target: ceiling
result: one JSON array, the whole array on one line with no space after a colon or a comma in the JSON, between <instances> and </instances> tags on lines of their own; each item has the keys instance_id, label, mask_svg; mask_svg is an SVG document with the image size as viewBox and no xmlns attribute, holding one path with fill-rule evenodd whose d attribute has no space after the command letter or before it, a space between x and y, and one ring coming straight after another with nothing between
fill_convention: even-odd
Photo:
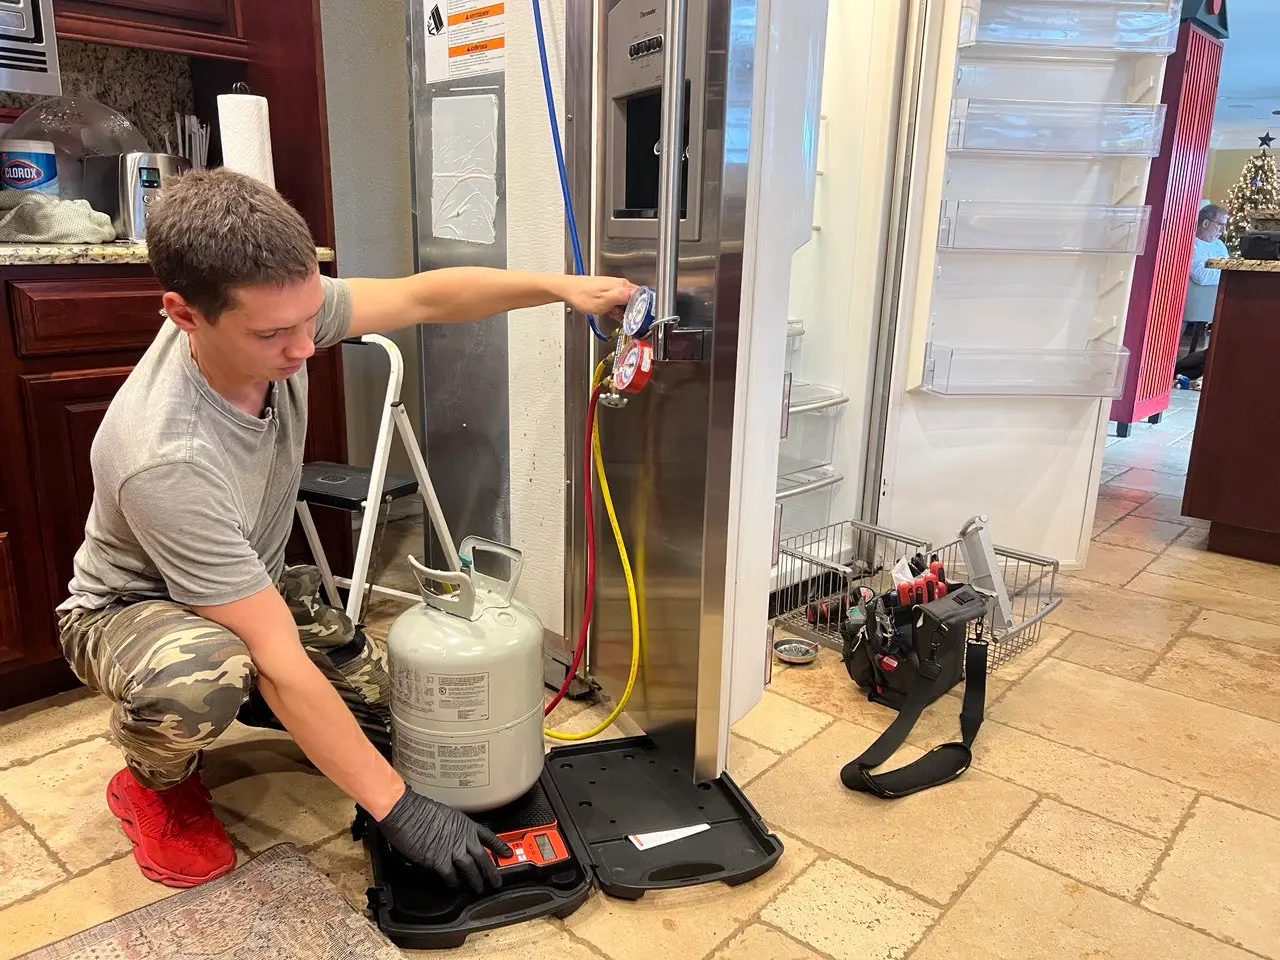
<instances>
[{"instance_id":1,"label":"ceiling","mask_svg":"<svg viewBox=\"0 0 1280 960\"><path fill-rule=\"evenodd\" d=\"M1213 146L1219 148L1249 148L1258 146L1257 138L1270 129L1280 141L1280 116L1272 112L1280 109L1280 2L1276 0L1227 0L1230 36L1225 44L1213 133Z\"/></svg>"}]
</instances>

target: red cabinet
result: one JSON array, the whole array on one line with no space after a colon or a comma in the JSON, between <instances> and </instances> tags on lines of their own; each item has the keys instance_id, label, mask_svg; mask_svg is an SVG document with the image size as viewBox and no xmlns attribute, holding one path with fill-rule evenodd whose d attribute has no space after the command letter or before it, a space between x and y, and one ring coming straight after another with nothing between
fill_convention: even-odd
<instances>
[{"instance_id":1,"label":"red cabinet","mask_svg":"<svg viewBox=\"0 0 1280 960\"><path fill-rule=\"evenodd\" d=\"M104 278L87 285L83 279L65 280L19 280L11 284L9 294L10 306L15 326L16 348L20 358L71 352L98 352L125 349L145 349L161 326L162 288L153 277L136 278Z\"/></svg>"},{"instance_id":2,"label":"red cabinet","mask_svg":"<svg viewBox=\"0 0 1280 960\"><path fill-rule=\"evenodd\" d=\"M57 12L77 9L103 16L116 16L122 19L132 19L144 22L170 21L190 27L212 28L220 32L234 32L235 19L235 0L67 0L55 3Z\"/></svg>"},{"instance_id":3,"label":"red cabinet","mask_svg":"<svg viewBox=\"0 0 1280 960\"><path fill-rule=\"evenodd\" d=\"M244 39L240 7L243 0L54 0L55 25L59 38L160 50L191 55L240 60L247 60L247 46ZM273 3L278 0L252 0Z\"/></svg>"},{"instance_id":4,"label":"red cabinet","mask_svg":"<svg viewBox=\"0 0 1280 960\"><path fill-rule=\"evenodd\" d=\"M147 266L0 267L0 709L36 699L77 683L62 659L54 609L64 599L95 492L89 453L107 407L160 327L160 288ZM340 348L318 351L308 362L311 386L306 457L310 459L345 460L345 411ZM350 571L352 548L347 516L316 516L327 553L339 572ZM307 561L303 539L296 536L291 560Z\"/></svg>"},{"instance_id":5,"label":"red cabinet","mask_svg":"<svg viewBox=\"0 0 1280 960\"><path fill-rule=\"evenodd\" d=\"M23 647L19 644L20 630L18 593L14 572L13 558L7 533L0 532L0 665L22 659L24 655Z\"/></svg>"},{"instance_id":6,"label":"red cabinet","mask_svg":"<svg viewBox=\"0 0 1280 960\"><path fill-rule=\"evenodd\" d=\"M21 376L21 382L29 440L29 451L35 476L42 550L50 596L60 603L71 575L74 555L80 546L93 497L90 451L93 439L111 401L129 374L129 366Z\"/></svg>"}]
</instances>

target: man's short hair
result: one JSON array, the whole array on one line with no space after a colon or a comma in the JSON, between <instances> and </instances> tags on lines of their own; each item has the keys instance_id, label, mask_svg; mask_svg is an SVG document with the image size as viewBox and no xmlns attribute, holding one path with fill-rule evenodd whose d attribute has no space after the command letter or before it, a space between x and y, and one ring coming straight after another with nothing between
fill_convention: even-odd
<instances>
[{"instance_id":1,"label":"man's short hair","mask_svg":"<svg viewBox=\"0 0 1280 960\"><path fill-rule=\"evenodd\" d=\"M1229 218L1229 213L1224 207L1214 204L1207 204L1200 209L1196 225L1197 231L1206 222L1212 220Z\"/></svg>"},{"instance_id":2,"label":"man's short hair","mask_svg":"<svg viewBox=\"0 0 1280 960\"><path fill-rule=\"evenodd\" d=\"M318 267L314 240L304 219L278 192L254 178L222 168L188 172L169 184L150 208L146 229L149 260L157 277L166 290L179 294L211 323L235 304L235 288L267 285L277 287L308 279Z\"/></svg>"}]
</instances>

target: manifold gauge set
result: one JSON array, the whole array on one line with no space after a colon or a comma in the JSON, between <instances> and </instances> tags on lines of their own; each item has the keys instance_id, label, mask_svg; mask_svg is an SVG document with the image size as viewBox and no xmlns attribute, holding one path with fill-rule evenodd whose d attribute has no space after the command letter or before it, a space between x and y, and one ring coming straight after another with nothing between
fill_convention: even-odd
<instances>
[{"instance_id":1,"label":"manifold gauge set","mask_svg":"<svg viewBox=\"0 0 1280 960\"><path fill-rule=\"evenodd\" d=\"M642 286L637 288L630 298L623 315L622 324L615 352L612 379L613 389L619 393L639 393L647 383L653 370L654 352L652 345L645 340L652 329L655 321L654 309L656 297L652 287Z\"/></svg>"}]
</instances>

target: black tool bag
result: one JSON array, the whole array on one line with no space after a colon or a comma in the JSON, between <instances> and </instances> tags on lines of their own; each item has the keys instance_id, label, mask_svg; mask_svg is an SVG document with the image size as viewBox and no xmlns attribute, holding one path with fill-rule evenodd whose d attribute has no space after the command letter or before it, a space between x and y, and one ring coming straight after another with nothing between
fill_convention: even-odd
<instances>
[{"instance_id":1,"label":"black tool bag","mask_svg":"<svg viewBox=\"0 0 1280 960\"><path fill-rule=\"evenodd\" d=\"M987 648L981 629L987 605L973 587L957 586L943 597L925 604L906 606L898 604L891 598L877 597L861 607L858 616L843 621L844 659L849 674L873 701L892 707L899 712L893 723L863 754L843 767L840 778L847 788L886 798L902 797L952 780L966 771L972 760L971 748L984 715ZM878 776L871 773L901 747L925 708L956 685L963 675L967 680L961 715L962 741L941 745L908 766ZM969 626L976 623L976 637L969 638Z\"/></svg>"}]
</instances>

